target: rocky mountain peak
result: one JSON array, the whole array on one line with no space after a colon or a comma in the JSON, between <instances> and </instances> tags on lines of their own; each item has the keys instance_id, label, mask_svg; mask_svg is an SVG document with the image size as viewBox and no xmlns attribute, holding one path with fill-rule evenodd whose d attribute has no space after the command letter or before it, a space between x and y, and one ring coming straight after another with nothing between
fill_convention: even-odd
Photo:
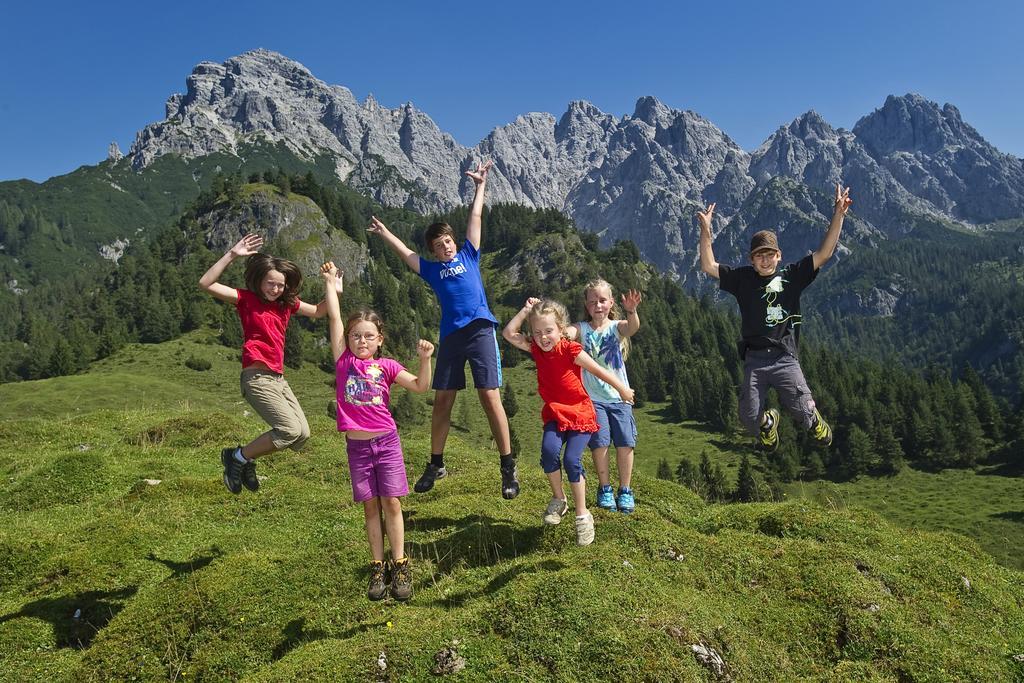
<instances>
[{"instance_id":1,"label":"rocky mountain peak","mask_svg":"<svg viewBox=\"0 0 1024 683\"><path fill-rule=\"evenodd\" d=\"M854 127L854 132L875 156L882 156L896 152L920 152L931 154L953 145L971 145L982 142L981 136L972 128L963 122L960 112L950 104L941 107L936 103L916 94L909 94L902 96L889 96L881 108L860 119Z\"/></svg>"},{"instance_id":2,"label":"rocky mountain peak","mask_svg":"<svg viewBox=\"0 0 1024 683\"><path fill-rule=\"evenodd\" d=\"M825 140L835 139L837 136L836 130L819 114L815 110L810 110L796 118L788 127L789 132L805 140L813 138Z\"/></svg>"},{"instance_id":3,"label":"rocky mountain peak","mask_svg":"<svg viewBox=\"0 0 1024 683\"><path fill-rule=\"evenodd\" d=\"M915 93L902 96L889 96L882 107L859 120L852 131L857 139L880 165L887 169L898 183L912 194L953 218L973 222L984 222L1019 217L1024 213L1024 170L1019 159L1001 153L993 147L972 127L964 122L957 108L949 104L941 106Z\"/></svg>"},{"instance_id":4,"label":"rocky mountain peak","mask_svg":"<svg viewBox=\"0 0 1024 683\"><path fill-rule=\"evenodd\" d=\"M671 110L656 98L652 96L644 96L637 100L632 117L633 119L642 121L650 125L655 126L671 117Z\"/></svg>"}]
</instances>

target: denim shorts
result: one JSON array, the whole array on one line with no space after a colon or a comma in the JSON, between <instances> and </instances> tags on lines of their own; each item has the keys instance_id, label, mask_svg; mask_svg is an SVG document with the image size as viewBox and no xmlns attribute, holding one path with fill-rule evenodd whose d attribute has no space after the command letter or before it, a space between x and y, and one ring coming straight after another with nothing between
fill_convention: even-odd
<instances>
[{"instance_id":1,"label":"denim shorts","mask_svg":"<svg viewBox=\"0 0 1024 683\"><path fill-rule=\"evenodd\" d=\"M590 449L608 447L613 443L617 447L636 447L637 430L632 408L630 404L624 402L610 403L593 401L599 429L590 439L589 445Z\"/></svg>"},{"instance_id":2,"label":"denim shorts","mask_svg":"<svg viewBox=\"0 0 1024 683\"><path fill-rule=\"evenodd\" d=\"M378 497L400 497L408 495L409 490L406 469L400 440L397 430L387 434L369 439L347 439L347 451L354 501L363 502Z\"/></svg>"},{"instance_id":3,"label":"denim shorts","mask_svg":"<svg viewBox=\"0 0 1024 683\"><path fill-rule=\"evenodd\" d=\"M432 386L433 390L461 390L466 388L465 364L469 361L475 388L480 389L500 388L502 384L502 374L494 322L481 318L473 321L466 326L456 330L440 341Z\"/></svg>"}]
</instances>

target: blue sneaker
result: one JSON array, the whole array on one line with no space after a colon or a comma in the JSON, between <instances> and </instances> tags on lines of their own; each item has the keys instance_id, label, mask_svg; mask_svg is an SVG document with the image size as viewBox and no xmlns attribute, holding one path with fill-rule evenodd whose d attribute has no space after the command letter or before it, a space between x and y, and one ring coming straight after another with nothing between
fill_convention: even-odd
<instances>
[{"instance_id":1,"label":"blue sneaker","mask_svg":"<svg viewBox=\"0 0 1024 683\"><path fill-rule=\"evenodd\" d=\"M619 511L626 514L629 514L633 512L635 508L635 501L632 489L628 488L619 488L615 501Z\"/></svg>"},{"instance_id":2,"label":"blue sneaker","mask_svg":"<svg viewBox=\"0 0 1024 683\"><path fill-rule=\"evenodd\" d=\"M597 492L596 505L600 508L608 510L616 510L616 503L613 489L611 485L604 485L599 487Z\"/></svg>"}]
</instances>

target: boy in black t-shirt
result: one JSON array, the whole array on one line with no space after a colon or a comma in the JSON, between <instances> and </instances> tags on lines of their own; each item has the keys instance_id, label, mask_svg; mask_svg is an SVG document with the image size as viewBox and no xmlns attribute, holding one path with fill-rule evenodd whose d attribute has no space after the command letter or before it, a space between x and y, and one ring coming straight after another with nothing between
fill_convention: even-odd
<instances>
[{"instance_id":1,"label":"boy in black t-shirt","mask_svg":"<svg viewBox=\"0 0 1024 683\"><path fill-rule=\"evenodd\" d=\"M800 294L815 278L819 270L833 255L850 204L849 189L837 184L833 216L825 236L818 250L780 269L782 255L775 233L765 230L752 235L750 251L751 266L733 268L716 262L712 248L711 226L715 203L710 204L705 211L699 212L701 269L708 275L720 280L720 289L736 296L741 314L740 358L744 359L744 380L739 399L740 422L752 434L759 435L760 445L765 451L774 451L778 445L779 412L774 409L765 410L768 389L774 386L783 407L821 443L828 447L832 441L832 431L818 411L799 364L797 352L800 321Z\"/></svg>"}]
</instances>

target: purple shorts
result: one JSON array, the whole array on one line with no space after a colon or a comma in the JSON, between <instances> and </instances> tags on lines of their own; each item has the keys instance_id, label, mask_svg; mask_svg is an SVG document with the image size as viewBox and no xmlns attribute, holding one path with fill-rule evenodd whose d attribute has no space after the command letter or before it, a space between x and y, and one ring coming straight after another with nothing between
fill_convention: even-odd
<instances>
[{"instance_id":1,"label":"purple shorts","mask_svg":"<svg viewBox=\"0 0 1024 683\"><path fill-rule=\"evenodd\" d=\"M399 497L408 495L409 491L406 469L400 440L397 430L368 440L347 439L347 451L354 501L363 502L378 497Z\"/></svg>"}]
</instances>

